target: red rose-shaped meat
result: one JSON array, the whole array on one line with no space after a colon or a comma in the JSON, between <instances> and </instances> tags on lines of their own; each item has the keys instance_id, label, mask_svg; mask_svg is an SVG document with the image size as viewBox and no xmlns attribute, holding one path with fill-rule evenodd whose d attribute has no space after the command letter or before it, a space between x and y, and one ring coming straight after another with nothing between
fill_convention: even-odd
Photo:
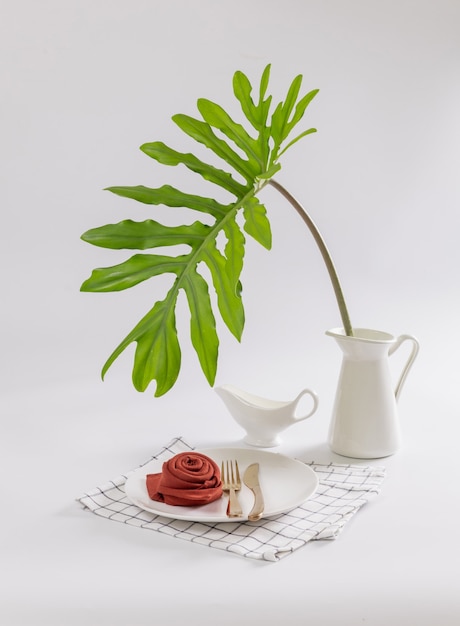
<instances>
[{"instance_id":1,"label":"red rose-shaped meat","mask_svg":"<svg viewBox=\"0 0 460 626\"><path fill-rule=\"evenodd\" d=\"M191 506L207 504L222 497L222 486L219 467L211 458L199 453L187 452L178 454L163 464L161 473L147 475L146 480L147 491L151 499L170 505Z\"/></svg>"}]
</instances>

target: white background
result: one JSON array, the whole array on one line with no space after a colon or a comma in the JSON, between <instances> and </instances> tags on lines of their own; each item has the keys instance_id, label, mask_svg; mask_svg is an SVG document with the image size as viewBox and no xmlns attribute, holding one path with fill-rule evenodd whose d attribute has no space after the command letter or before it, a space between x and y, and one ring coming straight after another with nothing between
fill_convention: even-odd
<instances>
[{"instance_id":1,"label":"white background","mask_svg":"<svg viewBox=\"0 0 460 626\"><path fill-rule=\"evenodd\" d=\"M293 624L389 624L397 618L419 624L455 624L459 620L458 579L458 386L459 306L460 4L457 0L325 0L235 0L229 4L213 0L130 0L2 0L0 22L1 226L1 370L2 566L7 578L0 602L0 624L125 625L201 623L230 623L227 604L218 580L224 570L236 578L239 620L263 613L270 625L288 616ZM242 434L202 375L187 337L187 312L179 311L179 329L183 342L183 365L177 386L161 399L134 391L130 381L132 351L127 350L101 383L99 373L105 358L165 289L161 278L119 294L82 294L78 288L94 267L115 264L120 256L81 242L80 234L89 228L124 219L166 218L170 212L118 198L102 190L109 185L186 186L190 179L182 169L161 167L137 149L145 141L163 140L181 152L196 149L169 118L179 112L195 115L197 98L206 97L236 111L230 83L235 70L242 70L256 83L267 62L272 64L271 90L280 100L296 73L304 74L304 90L320 88L304 122L319 129L287 152L278 179L310 210L334 256L354 325L417 335L422 348L400 402L405 447L385 464L390 470L384 492L334 544L309 546L280 563L261 568L241 559L96 519L80 511L73 500L86 490L140 463L178 434L197 444L237 442ZM220 324L221 354L216 384L230 383L275 399L293 398L303 386L314 388L321 398L318 413L285 436L290 452L307 460L334 460L325 442L340 360L338 349L323 333L341 322L324 267L307 231L284 199L270 188L263 192L275 236L271 253L248 240L243 280L247 327L239 345ZM173 601L178 569L190 581L180 587L183 604ZM198 581L209 576L205 597ZM257 593L247 588L259 576Z\"/></svg>"}]
</instances>

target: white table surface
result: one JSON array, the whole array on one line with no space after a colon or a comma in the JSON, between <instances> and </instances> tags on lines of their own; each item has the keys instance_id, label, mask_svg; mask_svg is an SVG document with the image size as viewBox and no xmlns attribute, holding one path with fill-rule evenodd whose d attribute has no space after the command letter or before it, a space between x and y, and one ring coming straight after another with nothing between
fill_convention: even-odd
<instances>
[{"instance_id":1,"label":"white table surface","mask_svg":"<svg viewBox=\"0 0 460 626\"><path fill-rule=\"evenodd\" d=\"M187 399L161 400L129 392L116 375L105 384L88 381L50 384L6 397L5 412L8 428L1 442L2 488L1 545L3 578L0 623L6 626L65 625L116 626L246 624L258 619L269 625L287 622L320 626L368 624L375 626L403 623L426 626L459 624L460 614L458 586L460 567L458 467L458 407L453 378L445 380L444 393L439 393L440 374L430 365L430 341L426 343L401 398L404 446L395 456L361 463L384 465L388 471L380 494L356 514L336 540L312 542L277 563L259 562L100 518L74 502L82 493L142 463L177 434L200 446L239 443L242 433L213 391L203 388ZM275 450L306 460L346 462L351 461L330 452L326 443L328 399L317 415L285 432L284 444Z\"/></svg>"}]
</instances>

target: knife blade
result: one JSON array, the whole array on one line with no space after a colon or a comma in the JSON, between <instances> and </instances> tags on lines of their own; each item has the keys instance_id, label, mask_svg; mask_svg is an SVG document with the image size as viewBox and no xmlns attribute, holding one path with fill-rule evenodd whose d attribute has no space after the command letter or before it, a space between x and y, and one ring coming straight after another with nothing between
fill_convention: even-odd
<instances>
[{"instance_id":1,"label":"knife blade","mask_svg":"<svg viewBox=\"0 0 460 626\"><path fill-rule=\"evenodd\" d=\"M254 505L248 516L248 520L252 521L256 521L261 518L264 510L264 500L259 481L259 463L254 463L247 467L243 476L243 481L246 486L254 492Z\"/></svg>"}]
</instances>

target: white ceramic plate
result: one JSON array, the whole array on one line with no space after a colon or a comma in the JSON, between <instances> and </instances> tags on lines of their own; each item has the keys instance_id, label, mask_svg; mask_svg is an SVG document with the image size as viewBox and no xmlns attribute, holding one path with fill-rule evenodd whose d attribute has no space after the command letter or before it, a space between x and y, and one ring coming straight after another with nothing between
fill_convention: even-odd
<instances>
[{"instance_id":1,"label":"white ceramic plate","mask_svg":"<svg viewBox=\"0 0 460 626\"><path fill-rule=\"evenodd\" d=\"M237 459L242 479L245 470L251 463L260 463L259 479L265 502L264 518L291 510L306 501L316 491L318 484L318 477L311 468L301 462L280 454L268 451L237 448L211 448L195 450L211 458L220 466L222 460ZM221 522L236 521L228 519L226 512L228 497L225 495L218 500L206 505L189 507L169 505L151 500L148 495L145 478L147 474L161 472L163 461L153 460L132 473L127 480L125 486L126 495L132 503L145 510L165 517L183 520L209 522ZM243 484L238 496L243 510L243 517L236 520L245 521L253 505L254 500L252 491Z\"/></svg>"}]
</instances>

